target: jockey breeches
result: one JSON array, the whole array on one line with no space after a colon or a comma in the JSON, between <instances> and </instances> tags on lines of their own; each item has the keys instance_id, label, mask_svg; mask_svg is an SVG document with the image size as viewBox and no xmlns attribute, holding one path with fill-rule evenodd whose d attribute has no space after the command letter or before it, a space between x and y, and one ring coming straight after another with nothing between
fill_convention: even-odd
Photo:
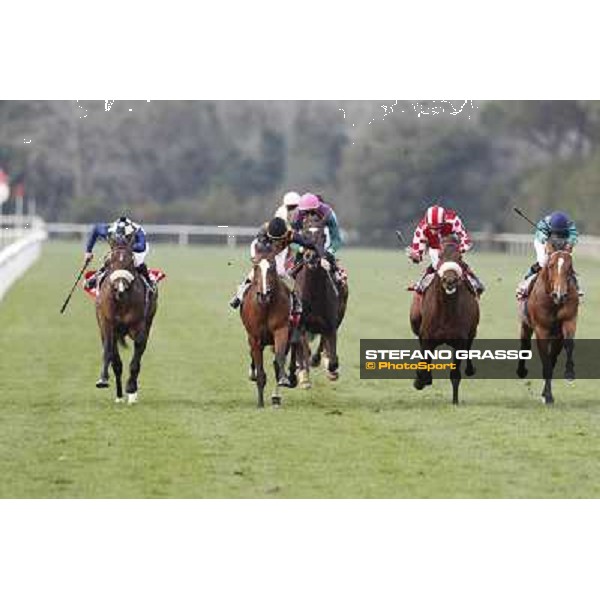
<instances>
[{"instance_id":1,"label":"jockey breeches","mask_svg":"<svg viewBox=\"0 0 600 600\"><path fill-rule=\"evenodd\" d=\"M429 248L429 254L431 262L431 266L432 265L434 269L437 269L439 260L440 250L440 249Z\"/></svg>"},{"instance_id":2,"label":"jockey breeches","mask_svg":"<svg viewBox=\"0 0 600 600\"><path fill-rule=\"evenodd\" d=\"M546 244L534 238L534 246L537 258L537 263L542 267L544 267L547 261Z\"/></svg>"},{"instance_id":3,"label":"jockey breeches","mask_svg":"<svg viewBox=\"0 0 600 600\"><path fill-rule=\"evenodd\" d=\"M149 251L149 244L146 244L146 248L143 252L133 253L134 261L134 267L138 267L146 262L145 261L147 255Z\"/></svg>"}]
</instances>

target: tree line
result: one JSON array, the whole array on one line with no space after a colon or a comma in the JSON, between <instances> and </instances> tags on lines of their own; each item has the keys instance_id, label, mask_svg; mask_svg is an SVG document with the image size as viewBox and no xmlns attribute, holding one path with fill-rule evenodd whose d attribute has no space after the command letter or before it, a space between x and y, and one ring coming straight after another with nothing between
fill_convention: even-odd
<instances>
[{"instance_id":1,"label":"tree line","mask_svg":"<svg viewBox=\"0 0 600 600\"><path fill-rule=\"evenodd\" d=\"M268 217L286 190L316 191L333 203L343 227L356 229L375 242L392 228L413 225L430 201L438 199L461 212L470 229L527 230L527 225L515 220L510 208L517 203L536 217L558 207L570 212L586 233L598 233L600 220L594 209L600 182L600 101L387 101L107 101L0 101L0 166L16 181L24 180L28 197L35 197L38 210L45 219L84 222L109 219L126 210L144 222L256 224Z\"/></svg>"}]
</instances>

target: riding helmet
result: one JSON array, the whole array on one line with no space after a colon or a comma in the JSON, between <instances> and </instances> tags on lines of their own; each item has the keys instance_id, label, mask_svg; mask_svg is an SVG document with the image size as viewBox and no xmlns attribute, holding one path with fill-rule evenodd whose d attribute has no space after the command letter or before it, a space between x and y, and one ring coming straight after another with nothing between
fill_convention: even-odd
<instances>
[{"instance_id":1,"label":"riding helmet","mask_svg":"<svg viewBox=\"0 0 600 600\"><path fill-rule=\"evenodd\" d=\"M435 228L440 227L444 223L446 215L444 208L438 205L433 205L427 209L426 217L426 221L429 226Z\"/></svg>"},{"instance_id":2,"label":"riding helmet","mask_svg":"<svg viewBox=\"0 0 600 600\"><path fill-rule=\"evenodd\" d=\"M570 220L566 214L562 212L558 211L551 214L549 220L550 229L552 234L560 235L564 236L568 234L570 224Z\"/></svg>"},{"instance_id":3,"label":"riding helmet","mask_svg":"<svg viewBox=\"0 0 600 600\"><path fill-rule=\"evenodd\" d=\"M269 222L267 230L267 234L269 238L275 240L280 239L284 237L288 230L285 220L279 217L275 217Z\"/></svg>"}]
</instances>

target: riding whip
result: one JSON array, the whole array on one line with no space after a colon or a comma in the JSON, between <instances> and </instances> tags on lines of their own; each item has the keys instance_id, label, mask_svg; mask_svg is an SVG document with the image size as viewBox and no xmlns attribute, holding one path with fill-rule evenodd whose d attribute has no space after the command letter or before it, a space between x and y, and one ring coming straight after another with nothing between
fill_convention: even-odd
<instances>
[{"instance_id":1,"label":"riding whip","mask_svg":"<svg viewBox=\"0 0 600 600\"><path fill-rule=\"evenodd\" d=\"M534 227L540 231L544 232L539 228L537 224L533 221L526 215L517 207L515 207L517 206L513 207L514 212L520 216L524 219Z\"/></svg>"},{"instance_id":2,"label":"riding whip","mask_svg":"<svg viewBox=\"0 0 600 600\"><path fill-rule=\"evenodd\" d=\"M70 292L64 302L60 310L60 314L63 314L66 309L69 302L73 294L87 267L92 259L88 258L85 262L81 270L78 275L76 280Z\"/></svg>"}]
</instances>

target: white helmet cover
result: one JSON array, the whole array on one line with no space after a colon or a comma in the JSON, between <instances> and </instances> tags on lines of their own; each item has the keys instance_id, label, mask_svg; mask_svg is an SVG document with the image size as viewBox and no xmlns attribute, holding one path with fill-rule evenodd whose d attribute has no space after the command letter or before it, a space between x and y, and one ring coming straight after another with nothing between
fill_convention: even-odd
<instances>
[{"instance_id":1,"label":"white helmet cover","mask_svg":"<svg viewBox=\"0 0 600 600\"><path fill-rule=\"evenodd\" d=\"M294 191L288 191L283 197L283 205L287 207L290 206L298 206L300 199L300 194Z\"/></svg>"}]
</instances>

